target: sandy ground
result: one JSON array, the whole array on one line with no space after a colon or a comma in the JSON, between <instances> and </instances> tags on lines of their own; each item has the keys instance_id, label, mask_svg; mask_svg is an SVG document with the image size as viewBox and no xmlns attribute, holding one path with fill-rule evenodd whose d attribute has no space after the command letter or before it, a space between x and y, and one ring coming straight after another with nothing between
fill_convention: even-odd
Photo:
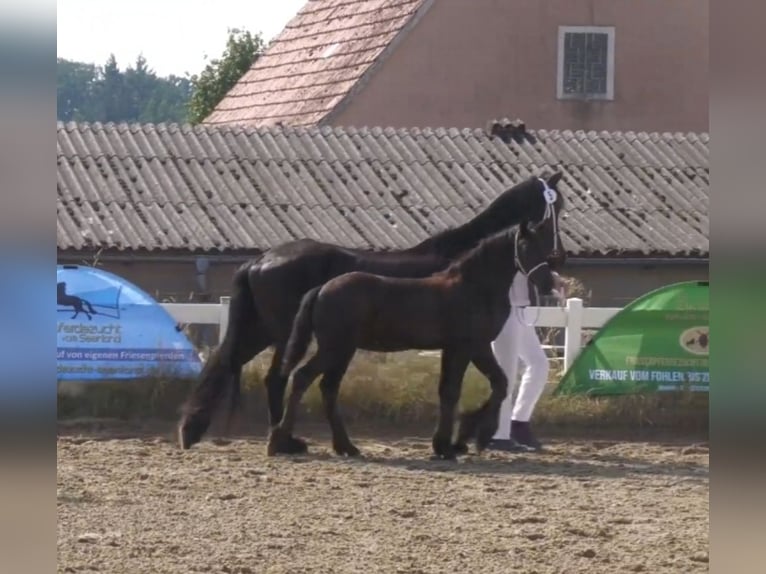
<instances>
[{"instance_id":1,"label":"sandy ground","mask_svg":"<svg viewBox=\"0 0 766 574\"><path fill-rule=\"evenodd\" d=\"M71 435L58 438L58 572L163 573L212 572L237 573L539 573L616 572L687 573L708 571L709 452L706 445L584 441L555 441L544 454L489 453L464 457L457 463L430 461L430 444L425 439L355 440L366 457L362 460L342 459L331 453L328 442L313 442L309 456L267 458L263 440L207 441L184 453L166 436L120 439Z\"/></svg>"}]
</instances>

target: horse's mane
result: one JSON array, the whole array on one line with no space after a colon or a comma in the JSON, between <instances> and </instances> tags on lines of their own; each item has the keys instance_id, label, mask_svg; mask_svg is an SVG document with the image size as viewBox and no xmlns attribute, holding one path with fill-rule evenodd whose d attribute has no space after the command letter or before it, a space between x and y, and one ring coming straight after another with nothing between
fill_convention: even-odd
<instances>
[{"instance_id":1,"label":"horse's mane","mask_svg":"<svg viewBox=\"0 0 766 574\"><path fill-rule=\"evenodd\" d=\"M515 254L515 236L520 227L515 225L513 228L503 230L481 240L478 245L464 253L450 263L444 274L451 275L464 274L483 264L488 255L492 254L500 247L509 249L508 253L510 261L513 262Z\"/></svg>"},{"instance_id":2,"label":"horse's mane","mask_svg":"<svg viewBox=\"0 0 766 574\"><path fill-rule=\"evenodd\" d=\"M421 251L425 249L438 249L444 251L455 251L455 248L460 247L458 252L462 252L467 245L478 246L478 240L483 235L482 231L488 228L501 227L496 223L500 220L507 221L509 214L514 214L516 218L516 224L530 216L530 211L539 210L541 217L545 206L545 201L541 193L537 193L538 177L531 176L507 189L494 198L480 213L462 225L444 230L433 235L410 249L414 251ZM560 193L557 201L559 210L563 205L563 197Z\"/></svg>"}]
</instances>

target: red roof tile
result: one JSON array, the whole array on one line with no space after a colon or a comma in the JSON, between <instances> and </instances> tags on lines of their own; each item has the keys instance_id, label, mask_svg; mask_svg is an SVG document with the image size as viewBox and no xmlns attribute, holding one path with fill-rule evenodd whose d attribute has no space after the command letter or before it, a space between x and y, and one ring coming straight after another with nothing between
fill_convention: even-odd
<instances>
[{"instance_id":1,"label":"red roof tile","mask_svg":"<svg viewBox=\"0 0 766 574\"><path fill-rule=\"evenodd\" d=\"M281 122L291 125L316 125L344 99L374 62L383 56L385 50L427 0L311 0L306 4L205 120L205 124L231 124L267 126Z\"/></svg>"}]
</instances>

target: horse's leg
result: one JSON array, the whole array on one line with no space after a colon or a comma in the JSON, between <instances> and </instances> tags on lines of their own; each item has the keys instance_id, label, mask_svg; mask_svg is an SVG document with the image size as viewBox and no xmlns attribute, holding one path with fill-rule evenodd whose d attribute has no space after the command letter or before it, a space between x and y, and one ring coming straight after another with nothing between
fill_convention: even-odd
<instances>
[{"instance_id":1,"label":"horse's leg","mask_svg":"<svg viewBox=\"0 0 766 574\"><path fill-rule=\"evenodd\" d=\"M460 417L459 427L456 440L453 446L457 454L464 454L468 452L468 448L467 444L470 439L476 436L480 421L483 419L488 409L489 401L487 401L478 408L472 411L463 413Z\"/></svg>"},{"instance_id":2,"label":"horse's leg","mask_svg":"<svg viewBox=\"0 0 766 574\"><path fill-rule=\"evenodd\" d=\"M462 415L455 448L459 452L467 452L467 442L471 437L476 436L477 449L481 451L488 445L497 429L500 409L501 405L507 395L507 377L492 353L491 346L474 355L472 361L479 371L489 380L491 387L490 397L479 408Z\"/></svg>"},{"instance_id":3,"label":"horse's leg","mask_svg":"<svg viewBox=\"0 0 766 574\"><path fill-rule=\"evenodd\" d=\"M269 426L272 431L278 427L283 417L284 407L284 397L289 378L281 375L281 364L283 359L286 342L282 341L276 345L271 364L264 380L266 389L269 414ZM284 451L280 450L279 452L292 453L298 453L307 452L308 446L305 440L292 436L279 442L279 446L284 445Z\"/></svg>"},{"instance_id":4,"label":"horse's leg","mask_svg":"<svg viewBox=\"0 0 766 574\"><path fill-rule=\"evenodd\" d=\"M339 455L358 456L361 451L351 442L340 414L337 402L340 384L355 353L353 349L342 359L335 361L333 366L326 370L320 384L325 412L331 428L333 449Z\"/></svg>"},{"instance_id":5,"label":"horse's leg","mask_svg":"<svg viewBox=\"0 0 766 574\"><path fill-rule=\"evenodd\" d=\"M264 379L264 384L266 389L269 414L269 425L271 429L275 427L281 422L284 406L284 395L287 384L287 378L280 375L280 369L284 354L285 344L281 341L275 344L272 360Z\"/></svg>"},{"instance_id":6,"label":"horse's leg","mask_svg":"<svg viewBox=\"0 0 766 574\"><path fill-rule=\"evenodd\" d=\"M293 454L298 454L306 452L306 442L297 440L292 435L294 429L297 410L303 395L323 369L319 353L317 353L295 372L291 391L283 415L278 423L271 428L267 450L267 455L272 456L278 453Z\"/></svg>"},{"instance_id":7,"label":"horse's leg","mask_svg":"<svg viewBox=\"0 0 766 574\"><path fill-rule=\"evenodd\" d=\"M462 352L450 349L446 349L442 351L440 380L439 385L440 415L438 424L432 439L432 447L436 456L446 459L454 459L456 454L452 444L452 437L454 425L455 410L460 397L464 375L470 360L469 356Z\"/></svg>"}]
</instances>

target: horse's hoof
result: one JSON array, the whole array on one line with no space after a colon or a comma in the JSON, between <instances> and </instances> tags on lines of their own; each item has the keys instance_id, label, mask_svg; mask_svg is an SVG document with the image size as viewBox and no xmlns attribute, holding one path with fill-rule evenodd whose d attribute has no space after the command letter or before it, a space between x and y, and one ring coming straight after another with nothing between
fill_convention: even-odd
<instances>
[{"instance_id":1,"label":"horse's hoof","mask_svg":"<svg viewBox=\"0 0 766 574\"><path fill-rule=\"evenodd\" d=\"M306 454L308 451L308 444L305 440L292 436L288 436L288 446L290 453L295 454Z\"/></svg>"},{"instance_id":2,"label":"horse's hoof","mask_svg":"<svg viewBox=\"0 0 766 574\"><path fill-rule=\"evenodd\" d=\"M481 433L477 436L475 445L478 452L481 453L487 449L490 444L492 440L494 433L490 433L483 435Z\"/></svg>"},{"instance_id":3,"label":"horse's hoof","mask_svg":"<svg viewBox=\"0 0 766 574\"><path fill-rule=\"evenodd\" d=\"M433 453L430 458L433 461L450 461L457 462L457 456L453 453Z\"/></svg>"},{"instance_id":4,"label":"horse's hoof","mask_svg":"<svg viewBox=\"0 0 766 574\"><path fill-rule=\"evenodd\" d=\"M271 457L279 454L280 450L279 446L276 440L272 437L270 437L266 447L267 456Z\"/></svg>"},{"instance_id":5,"label":"horse's hoof","mask_svg":"<svg viewBox=\"0 0 766 574\"><path fill-rule=\"evenodd\" d=\"M361 456L361 452L358 448L353 445L349 445L346 449L346 455L350 457L359 457Z\"/></svg>"},{"instance_id":6,"label":"horse's hoof","mask_svg":"<svg viewBox=\"0 0 766 574\"><path fill-rule=\"evenodd\" d=\"M456 452L450 439L445 440L440 438L437 436L432 439L432 450L435 455L446 460L452 460L456 458Z\"/></svg>"},{"instance_id":7,"label":"horse's hoof","mask_svg":"<svg viewBox=\"0 0 766 574\"><path fill-rule=\"evenodd\" d=\"M452 448L456 455L464 455L468 454L468 447L466 443L464 442L457 442L452 445Z\"/></svg>"},{"instance_id":8,"label":"horse's hoof","mask_svg":"<svg viewBox=\"0 0 766 574\"><path fill-rule=\"evenodd\" d=\"M267 447L267 456L273 456L280 454L286 454L290 455L297 454L304 454L309 450L306 442L290 435L280 428L276 428L271 431Z\"/></svg>"},{"instance_id":9,"label":"horse's hoof","mask_svg":"<svg viewBox=\"0 0 766 574\"><path fill-rule=\"evenodd\" d=\"M201 441L202 436L204 432L201 427L202 425L191 420L184 420L178 425L177 436L179 447L183 450L188 450L195 444Z\"/></svg>"},{"instance_id":10,"label":"horse's hoof","mask_svg":"<svg viewBox=\"0 0 766 574\"><path fill-rule=\"evenodd\" d=\"M433 448L433 452L435 456L440 458L444 460L456 460L457 454L452 444L449 442L434 441Z\"/></svg>"},{"instance_id":11,"label":"horse's hoof","mask_svg":"<svg viewBox=\"0 0 766 574\"><path fill-rule=\"evenodd\" d=\"M337 455L341 456L356 457L361 456L361 452L357 447L350 443L349 444L333 446L333 449Z\"/></svg>"}]
</instances>

